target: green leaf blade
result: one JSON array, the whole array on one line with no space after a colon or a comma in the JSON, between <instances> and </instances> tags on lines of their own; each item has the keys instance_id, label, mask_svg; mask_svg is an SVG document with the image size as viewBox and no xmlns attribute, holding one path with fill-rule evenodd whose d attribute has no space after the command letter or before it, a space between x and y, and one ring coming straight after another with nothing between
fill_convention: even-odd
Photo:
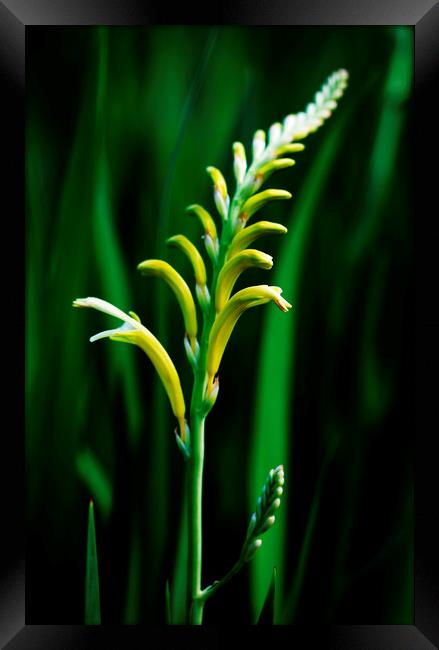
<instances>
[{"instance_id":1,"label":"green leaf blade","mask_svg":"<svg viewBox=\"0 0 439 650\"><path fill-rule=\"evenodd\" d=\"M94 505L92 500L90 500L89 509L87 544L86 567L85 596L85 625L101 625L100 600L98 566L95 524L94 515Z\"/></svg>"},{"instance_id":2,"label":"green leaf blade","mask_svg":"<svg viewBox=\"0 0 439 650\"><path fill-rule=\"evenodd\" d=\"M257 622L258 625L275 625L275 604L276 590L277 570L274 566L271 580L265 600Z\"/></svg>"}]
</instances>

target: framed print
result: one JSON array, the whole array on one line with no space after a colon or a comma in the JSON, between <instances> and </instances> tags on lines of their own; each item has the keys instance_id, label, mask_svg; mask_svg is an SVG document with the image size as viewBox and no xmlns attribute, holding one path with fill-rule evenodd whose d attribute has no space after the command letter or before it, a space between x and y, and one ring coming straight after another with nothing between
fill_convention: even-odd
<instances>
[{"instance_id":1,"label":"framed print","mask_svg":"<svg viewBox=\"0 0 439 650\"><path fill-rule=\"evenodd\" d=\"M161 646L220 647L236 625L255 641L316 645L333 649L430 649L439 646L435 410L437 323L432 314L435 251L436 117L432 91L439 73L439 5L433 2L333 3L261 3L257 7L219 6L214 14L192 18L136 3L39 4L2 2L0 47L4 104L5 252L15 243L5 283L7 305L17 305L17 291L24 287L24 349L7 340L5 364L3 531L6 542L1 574L0 643L7 648L143 647L149 639Z\"/></svg>"}]
</instances>

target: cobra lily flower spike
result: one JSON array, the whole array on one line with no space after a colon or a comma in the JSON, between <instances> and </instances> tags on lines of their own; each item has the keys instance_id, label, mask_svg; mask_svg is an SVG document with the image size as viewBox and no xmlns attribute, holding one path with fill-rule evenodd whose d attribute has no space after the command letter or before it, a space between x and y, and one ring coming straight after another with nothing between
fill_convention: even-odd
<instances>
[{"instance_id":1,"label":"cobra lily flower spike","mask_svg":"<svg viewBox=\"0 0 439 650\"><path fill-rule=\"evenodd\" d=\"M90 297L81 299L76 299L72 305L79 308L86 307L95 309L115 317L123 321L123 325L117 328L101 332L91 337L89 341L93 342L105 338L110 338L111 340L129 343L137 345L146 353L157 371L169 398L173 412L178 421L180 430L180 437L184 443L186 438L185 405L184 399L178 374L173 363L165 349L151 332L141 324L140 320L134 312L125 313L111 304L98 298Z\"/></svg>"},{"instance_id":2,"label":"cobra lily flower spike","mask_svg":"<svg viewBox=\"0 0 439 650\"><path fill-rule=\"evenodd\" d=\"M272 528L278 515L284 483L283 464L270 471L250 521L238 561L223 578L202 589L202 498L206 418L216 402L219 391L218 373L228 342L241 315L250 308L273 302L285 314L293 306L281 296L282 288L265 284L250 286L233 293L236 281L246 269L271 270L274 260L269 254L249 247L255 240L267 235L287 233L287 229L281 224L262 220L247 226L248 220L272 201L291 198L291 192L280 189L269 189L259 192L261 185L278 170L291 167L296 163L289 155L304 150L303 144L296 142L317 130L332 113L347 84L347 71L339 70L330 76L304 112L288 116L281 122L275 122L267 131L257 130L252 140L252 160L249 166L243 142L233 142L233 169L236 185L234 196L229 196L226 180L217 167L206 167L214 186L213 199L221 219L218 225L207 210L198 204L192 204L185 210L197 217L203 228L204 245L211 263L208 269L198 247L184 235L178 234L168 238L167 243L181 250L190 261L195 279L195 294L201 313L199 322L196 302L189 286L180 274L166 261L154 259L143 260L137 267L142 274L160 277L170 286L179 304L184 320L183 344L194 376L188 425L185 419L185 404L178 374L167 352L133 312L126 314L109 303L97 298L75 299L74 307L91 307L120 319L123 323L120 327L97 334L90 341L103 338L135 344L142 348L153 363L167 392L173 412L179 423L178 446L186 463L187 505L187 564L188 570L187 623L201 625L206 601L247 563L260 550L262 543L260 537Z\"/></svg>"}]
</instances>

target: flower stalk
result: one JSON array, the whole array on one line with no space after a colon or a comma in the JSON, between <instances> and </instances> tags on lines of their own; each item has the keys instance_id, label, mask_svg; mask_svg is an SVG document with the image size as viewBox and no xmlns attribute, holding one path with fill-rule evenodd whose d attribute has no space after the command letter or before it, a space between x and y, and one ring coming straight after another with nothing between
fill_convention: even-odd
<instances>
[{"instance_id":1,"label":"flower stalk","mask_svg":"<svg viewBox=\"0 0 439 650\"><path fill-rule=\"evenodd\" d=\"M136 344L146 352L158 373L169 398L172 410L178 422L176 440L185 462L187 474L188 522L188 623L194 625L202 624L205 603L220 587L228 582L258 551L263 543L260 537L274 525L283 490L284 474L282 464L270 471L250 522L238 560L224 578L203 589L202 584L202 502L206 418L216 402L219 391L218 373L228 342L239 319L248 309L272 302L283 312L288 312L293 306L281 296L282 288L266 285L249 286L233 294L235 283L243 271L251 267L268 270L273 266L272 256L258 250L248 248L254 241L266 235L287 233L283 225L261 220L247 227L248 220L272 201L292 198L289 191L273 189L258 191L268 177L278 170L293 166L296 161L284 155L303 151L303 144L296 142L317 130L330 115L347 84L347 71L340 70L331 76L303 113L287 116L283 122L277 122L268 129L268 140L263 130L256 131L252 144L252 163L248 166L244 145L237 141L233 145L236 188L233 197L229 197L226 181L219 168L209 166L207 171L213 182L213 199L221 220L220 235L214 219L206 209L195 203L185 210L198 218L204 230L204 244L211 263L211 280L209 286L207 269L198 248L184 235L175 235L167 240L169 244L180 249L191 263L195 279L195 293L201 312L201 328L199 324L194 296L184 278L169 264L162 260L145 260L137 266L142 274L160 277L170 286L181 308L184 324L183 344L194 375L188 422L179 375L168 353L151 332L144 327L134 312L127 314L109 303L96 298L79 299L74 302L75 307L91 307L124 321L121 327L95 335L91 341L103 338Z\"/></svg>"}]
</instances>

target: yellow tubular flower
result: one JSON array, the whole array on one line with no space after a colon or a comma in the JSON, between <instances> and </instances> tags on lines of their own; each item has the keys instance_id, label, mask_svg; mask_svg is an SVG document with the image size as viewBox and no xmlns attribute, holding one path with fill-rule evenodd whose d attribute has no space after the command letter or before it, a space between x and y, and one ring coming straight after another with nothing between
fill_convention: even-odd
<instances>
[{"instance_id":1,"label":"yellow tubular flower","mask_svg":"<svg viewBox=\"0 0 439 650\"><path fill-rule=\"evenodd\" d=\"M183 314L186 332L193 350L195 353L196 347L197 320L195 304L190 290L187 284L180 274L168 263L161 260L152 259L141 262L136 268L143 274L161 278L166 281L173 291L178 301Z\"/></svg>"},{"instance_id":2,"label":"yellow tubular flower","mask_svg":"<svg viewBox=\"0 0 439 650\"><path fill-rule=\"evenodd\" d=\"M266 177L275 171L287 168L295 165L295 160L288 158L281 158L270 161L258 169L257 174Z\"/></svg>"},{"instance_id":3,"label":"yellow tubular flower","mask_svg":"<svg viewBox=\"0 0 439 650\"><path fill-rule=\"evenodd\" d=\"M283 234L287 232L287 228L280 224L267 221L259 221L252 225L241 230L232 240L228 253L228 258L229 260L241 251L247 248L253 241L265 235L276 234Z\"/></svg>"},{"instance_id":4,"label":"yellow tubular flower","mask_svg":"<svg viewBox=\"0 0 439 650\"><path fill-rule=\"evenodd\" d=\"M104 331L89 338L91 342L105 338L137 345L144 351L151 361L159 375L170 401L172 410L179 423L181 441L185 442L186 436L185 409L185 403L178 374L172 361L165 349L154 335L140 323L138 316L132 312L128 315L108 302L94 297L83 298L73 301L73 307L84 307L93 308L122 320L123 324L118 328Z\"/></svg>"},{"instance_id":5,"label":"yellow tubular flower","mask_svg":"<svg viewBox=\"0 0 439 650\"><path fill-rule=\"evenodd\" d=\"M195 276L196 283L199 285L205 285L207 281L206 268L203 259L195 245L184 235L176 235L167 239L167 243L180 249L189 259L193 267Z\"/></svg>"},{"instance_id":6,"label":"yellow tubular flower","mask_svg":"<svg viewBox=\"0 0 439 650\"><path fill-rule=\"evenodd\" d=\"M208 379L207 394L209 395L214 389L214 380L219 368L225 348L233 330L241 314L249 308L266 303L272 300L282 311L286 312L293 306L285 300L280 295L282 291L279 287L274 287L266 285L259 285L246 288L236 293L227 303L214 322L209 339L207 358L207 367Z\"/></svg>"},{"instance_id":7,"label":"yellow tubular flower","mask_svg":"<svg viewBox=\"0 0 439 650\"><path fill-rule=\"evenodd\" d=\"M186 212L195 214L199 219L203 226L206 235L209 235L214 241L217 240L217 231L215 223L213 219L209 213L202 206L197 204L193 204L186 208Z\"/></svg>"},{"instance_id":8,"label":"yellow tubular flower","mask_svg":"<svg viewBox=\"0 0 439 650\"><path fill-rule=\"evenodd\" d=\"M240 220L245 223L250 217L267 203L272 200L289 199L293 196L288 191L271 189L256 194L250 198L244 203L240 216Z\"/></svg>"},{"instance_id":9,"label":"yellow tubular flower","mask_svg":"<svg viewBox=\"0 0 439 650\"><path fill-rule=\"evenodd\" d=\"M210 301L210 295L207 286L207 278L205 264L198 250L188 238L182 235L177 235L168 239L167 243L175 246L184 252L189 259L194 269L196 284L196 293L199 304L203 309L207 309Z\"/></svg>"},{"instance_id":10,"label":"yellow tubular flower","mask_svg":"<svg viewBox=\"0 0 439 650\"><path fill-rule=\"evenodd\" d=\"M277 155L281 155L287 153L294 153L303 151L305 147L302 143L288 143L290 144L285 144L276 149L276 153Z\"/></svg>"},{"instance_id":11,"label":"yellow tubular flower","mask_svg":"<svg viewBox=\"0 0 439 650\"><path fill-rule=\"evenodd\" d=\"M215 222L209 213L201 206L197 204L187 206L186 211L189 213L195 214L199 219L203 226L205 233L205 246L210 258L214 261L217 255L219 247L217 232Z\"/></svg>"},{"instance_id":12,"label":"yellow tubular flower","mask_svg":"<svg viewBox=\"0 0 439 650\"><path fill-rule=\"evenodd\" d=\"M276 171L291 167L291 166L295 165L295 160L288 158L281 158L272 160L261 166L257 171L255 175L255 181L253 187L253 192L260 188L263 183Z\"/></svg>"},{"instance_id":13,"label":"yellow tubular flower","mask_svg":"<svg viewBox=\"0 0 439 650\"><path fill-rule=\"evenodd\" d=\"M266 269L271 269L273 265L273 261L272 257L260 251L253 249L248 249L237 254L224 265L219 274L215 294L215 301L216 311L219 312L223 309L229 298L235 284L240 274L246 269L252 267L256 267Z\"/></svg>"}]
</instances>

